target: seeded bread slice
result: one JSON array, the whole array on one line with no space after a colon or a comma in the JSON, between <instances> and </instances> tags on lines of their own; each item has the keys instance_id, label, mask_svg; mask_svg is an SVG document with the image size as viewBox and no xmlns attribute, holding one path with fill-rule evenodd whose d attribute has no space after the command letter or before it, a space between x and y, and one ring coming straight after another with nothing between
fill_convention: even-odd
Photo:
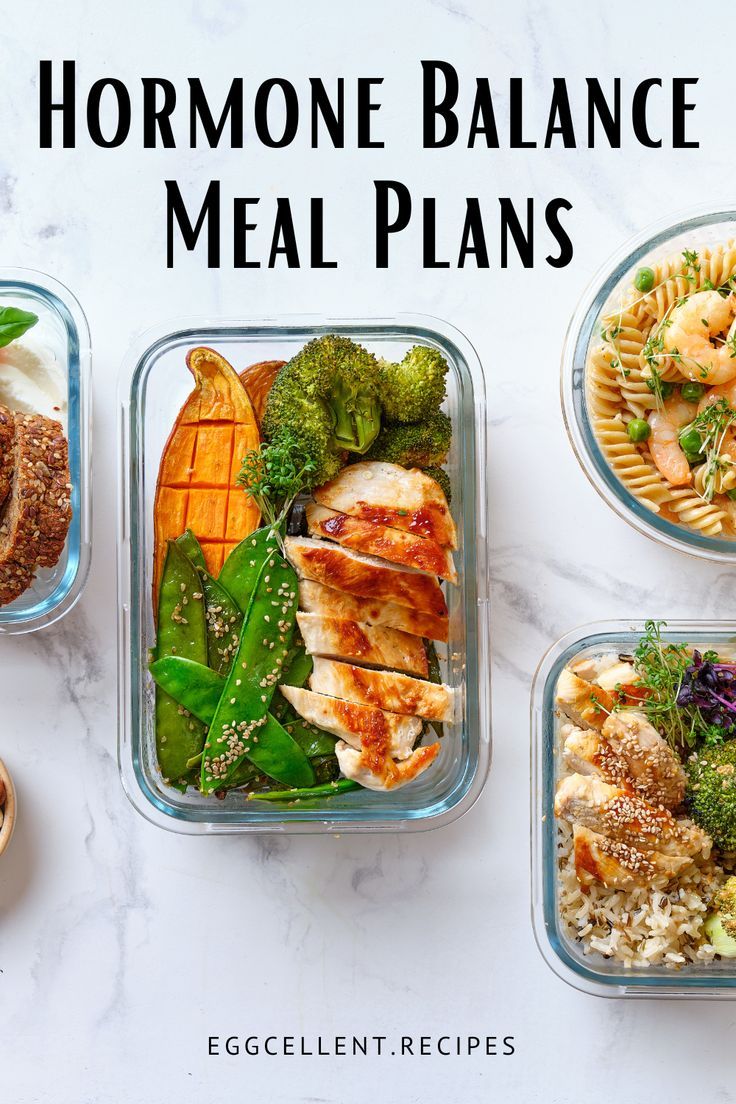
<instances>
[{"instance_id":1,"label":"seeded bread slice","mask_svg":"<svg viewBox=\"0 0 736 1104\"><path fill-rule=\"evenodd\" d=\"M0 606L9 604L31 585L37 566L54 566L62 552L71 519L69 488L68 446L60 424L39 415L16 414L11 487L0 520Z\"/></svg>"},{"instance_id":2,"label":"seeded bread slice","mask_svg":"<svg viewBox=\"0 0 736 1104\"><path fill-rule=\"evenodd\" d=\"M0 404L0 508L9 494L11 484L14 464L14 456L13 452L15 432L14 416L10 410Z\"/></svg>"}]
</instances>

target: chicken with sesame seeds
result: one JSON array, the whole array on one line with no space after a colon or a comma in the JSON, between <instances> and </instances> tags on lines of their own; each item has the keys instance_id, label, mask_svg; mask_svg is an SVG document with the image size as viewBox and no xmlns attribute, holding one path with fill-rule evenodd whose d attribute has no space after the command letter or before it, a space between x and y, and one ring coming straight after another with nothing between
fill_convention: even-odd
<instances>
[{"instance_id":1,"label":"chicken with sesame seeds","mask_svg":"<svg viewBox=\"0 0 736 1104\"><path fill-rule=\"evenodd\" d=\"M654 850L644 851L638 848L595 832L580 824L575 824L573 830L575 866L577 877L582 886L598 882L610 889L622 889L627 890L637 887L647 887L657 880L661 880L664 885L676 877L691 864L691 857L684 855L670 855Z\"/></svg>"},{"instance_id":2,"label":"chicken with sesame seeds","mask_svg":"<svg viewBox=\"0 0 736 1104\"><path fill-rule=\"evenodd\" d=\"M599 730L602 729L604 721L615 705L614 700L608 692L599 686L581 678L566 667L561 673L558 680L556 695L556 701L559 708L574 724Z\"/></svg>"},{"instance_id":3,"label":"chicken with sesame seeds","mask_svg":"<svg viewBox=\"0 0 736 1104\"><path fill-rule=\"evenodd\" d=\"M554 805L555 815L574 824L579 824L601 835L644 851L660 851L666 854L692 857L699 854L709 855L712 840L690 820L675 818L671 812L660 805L653 805L624 787L611 785L593 777L573 774L563 779L558 786Z\"/></svg>"},{"instance_id":4,"label":"chicken with sesame seeds","mask_svg":"<svg viewBox=\"0 0 736 1104\"><path fill-rule=\"evenodd\" d=\"M638 794L655 804L660 804L669 809L676 809L681 806L685 796L686 778L684 768L676 755L643 714L635 711L623 710L608 715L603 725L602 735L617 756L625 762L633 787Z\"/></svg>"}]
</instances>

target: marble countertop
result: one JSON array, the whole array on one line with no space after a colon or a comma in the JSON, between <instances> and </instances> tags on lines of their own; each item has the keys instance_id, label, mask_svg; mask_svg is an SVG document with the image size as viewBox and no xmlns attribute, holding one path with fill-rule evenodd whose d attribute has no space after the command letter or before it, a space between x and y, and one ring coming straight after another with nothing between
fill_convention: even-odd
<instances>
[{"instance_id":1,"label":"marble countertop","mask_svg":"<svg viewBox=\"0 0 736 1104\"><path fill-rule=\"evenodd\" d=\"M732 615L733 572L660 548L627 528L593 492L568 446L559 407L558 366L565 329L581 291L601 262L630 234L670 209L724 199L730 178L728 99L736 12L718 8L717 28L684 5L667 5L426 0L336 6L326 1L131 3L104 11L86 0L47 3L4 12L1 77L0 230L3 263L47 270L75 290L89 317L94 347L94 557L89 583L79 606L59 625L38 635L0 639L1 752L18 782L20 823L0 869L0 1081L4 1098L17 1104L182 1104L243 1098L322 1102L488 1100L578 1104L600 1090L637 1104L667 1092L673 1099L732 1099L734 1004L606 1001L576 993L553 976L536 950L529 917L529 681L543 652L564 631L583 622L609 617ZM116 761L116 378L133 336L165 318L190 314L268 316L287 311L366 317L413 310L449 319L472 339L485 368L489 393L494 760L486 791L469 815L441 832L390 836L187 838L160 831L135 814L122 792ZM238 73L251 85L270 76L382 75L384 151L314 151L303 140L282 151L143 150L139 139L119 149L38 150L36 109L38 58L75 58L84 89L99 77L200 76L215 96ZM552 76L565 75L580 110L585 76L632 85L647 76L699 76L692 127L700 150L585 149L420 151L420 58L447 58L462 74L465 106L479 74L501 89L512 75L523 76L532 119L544 114ZM163 180L173 176L194 196L214 176L228 195L259 195L265 227L276 195L294 194L297 219L306 218L305 195L324 195L338 270L208 271L198 255L165 269ZM208 1035L296 1034L514 1035L518 1052L512 1058L211 1058ZM478 195L491 213L491 270L423 270L417 227L396 240L387 272L372 266L372 179L404 180L416 196L437 196L441 248L457 251L466 195ZM499 269L495 209L501 196L570 199L575 260L559 272L541 262L550 244L540 232L538 267ZM209 931L225 937L220 955L204 953Z\"/></svg>"}]
</instances>

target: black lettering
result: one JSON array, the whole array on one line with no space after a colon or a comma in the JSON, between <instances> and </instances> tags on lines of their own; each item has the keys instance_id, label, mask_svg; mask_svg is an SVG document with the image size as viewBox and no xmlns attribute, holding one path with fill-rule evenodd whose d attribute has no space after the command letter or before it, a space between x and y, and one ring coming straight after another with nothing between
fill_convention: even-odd
<instances>
[{"instance_id":1,"label":"black lettering","mask_svg":"<svg viewBox=\"0 0 736 1104\"><path fill-rule=\"evenodd\" d=\"M97 145L104 148L116 148L123 144L129 134L131 123L131 100L125 84L117 78L106 78L96 81L91 87L87 102L87 126L92 141ZM117 125L112 138L106 139L102 133L100 123L100 106L103 93L109 87L115 94L117 105Z\"/></svg>"},{"instance_id":2,"label":"black lettering","mask_svg":"<svg viewBox=\"0 0 736 1104\"><path fill-rule=\"evenodd\" d=\"M380 86L383 82L383 78L358 78L357 85L357 142L358 148L384 148L384 141L372 140L371 132L372 113L378 111L381 105L372 101L371 92L373 86Z\"/></svg>"},{"instance_id":3,"label":"black lettering","mask_svg":"<svg viewBox=\"0 0 736 1104\"><path fill-rule=\"evenodd\" d=\"M236 1056L240 1053L240 1049L237 1037L227 1037L225 1044L226 1053L230 1056Z\"/></svg>"},{"instance_id":4,"label":"black lettering","mask_svg":"<svg viewBox=\"0 0 736 1104\"><path fill-rule=\"evenodd\" d=\"M414 1053L413 1048L413 1042L412 1037L402 1036L401 1039L401 1054L402 1056L408 1053L408 1054L413 1056Z\"/></svg>"},{"instance_id":5,"label":"black lettering","mask_svg":"<svg viewBox=\"0 0 736 1104\"><path fill-rule=\"evenodd\" d=\"M187 250L192 251L195 247L205 222L207 223L207 256L209 268L218 268L220 263L220 181L210 181L196 224L192 227L177 181L167 179L165 183L167 195L167 267L172 269L174 260L174 228L175 222L181 233L182 240Z\"/></svg>"},{"instance_id":6,"label":"black lettering","mask_svg":"<svg viewBox=\"0 0 736 1104\"><path fill-rule=\"evenodd\" d=\"M157 148L157 131L161 138L163 148L175 148L176 144L170 121L170 117L176 105L176 92L174 84L167 79L143 77L142 81L143 89L143 111L144 115L143 134L143 148ZM163 91L163 104L158 108L157 103L159 89Z\"/></svg>"},{"instance_id":7,"label":"black lettering","mask_svg":"<svg viewBox=\"0 0 736 1104\"><path fill-rule=\"evenodd\" d=\"M699 78L673 78L673 148L699 148L699 141L687 141L685 137L685 113L694 110L695 103L685 102L685 90L687 85L696 85Z\"/></svg>"},{"instance_id":8,"label":"black lettering","mask_svg":"<svg viewBox=\"0 0 736 1104\"><path fill-rule=\"evenodd\" d=\"M270 78L262 83L257 90L254 108L256 133L262 144L271 148L281 148L290 145L297 133L299 116L299 106L297 93L292 83L283 78ZM268 120L268 109L272 90L278 87L283 95L285 113L283 134L278 139L272 136Z\"/></svg>"},{"instance_id":9,"label":"black lettering","mask_svg":"<svg viewBox=\"0 0 736 1104\"><path fill-rule=\"evenodd\" d=\"M474 255L476 262L476 266L480 269L486 269L490 267L487 245L479 201L477 197L467 197L466 202L466 213L458 260L458 268L464 268L467 255Z\"/></svg>"},{"instance_id":10,"label":"black lettering","mask_svg":"<svg viewBox=\"0 0 736 1104\"><path fill-rule=\"evenodd\" d=\"M632 100L632 122L635 135L640 144L649 148L660 148L662 144L661 139L657 140L652 139L649 133L647 123L647 101L650 90L655 86L663 86L660 78L648 78L640 83L635 90Z\"/></svg>"},{"instance_id":11,"label":"black lettering","mask_svg":"<svg viewBox=\"0 0 736 1104\"><path fill-rule=\"evenodd\" d=\"M311 111L311 148L317 148L319 144L318 133L318 127L320 116L328 133L334 148L344 148L345 138L344 87L344 77L337 78L337 109L335 110L321 78L313 78L309 80L312 88Z\"/></svg>"},{"instance_id":12,"label":"black lettering","mask_svg":"<svg viewBox=\"0 0 736 1104\"><path fill-rule=\"evenodd\" d=\"M468 139L468 148L474 148L476 135L484 134L487 148L499 148L499 142L490 86L488 78L476 78L477 87Z\"/></svg>"},{"instance_id":13,"label":"black lettering","mask_svg":"<svg viewBox=\"0 0 736 1104\"><path fill-rule=\"evenodd\" d=\"M423 202L423 221L422 225L423 239L423 267L431 269L450 268L450 262L437 260L436 255L436 199L424 197Z\"/></svg>"},{"instance_id":14,"label":"black lettering","mask_svg":"<svg viewBox=\"0 0 736 1104\"><path fill-rule=\"evenodd\" d=\"M553 91L551 99L547 130L545 137L544 148L550 148L552 138L556 133L562 136L565 148L576 148L574 127L565 78L555 77L553 81Z\"/></svg>"},{"instance_id":15,"label":"black lettering","mask_svg":"<svg viewBox=\"0 0 736 1104\"><path fill-rule=\"evenodd\" d=\"M230 135L229 144L231 148L243 148L244 134L243 101L243 79L238 77L232 80L219 120L215 123L200 78L189 78L190 94L190 144L192 148L198 148L198 125L200 125L210 148L217 148L229 118L230 122Z\"/></svg>"},{"instance_id":16,"label":"black lettering","mask_svg":"<svg viewBox=\"0 0 736 1104\"><path fill-rule=\"evenodd\" d=\"M53 112L58 111L62 113L62 148L75 148L75 124L76 114L75 91L75 60L66 60L62 62L62 100L54 103L52 99L53 65L52 60L41 60L39 64L39 136L40 148L51 148L53 143Z\"/></svg>"},{"instance_id":17,"label":"black lettering","mask_svg":"<svg viewBox=\"0 0 736 1104\"><path fill-rule=\"evenodd\" d=\"M286 256L288 268L299 268L300 266L295 232L289 198L281 197L276 199L277 209L271 247L268 264L269 269L274 268L277 256L281 255Z\"/></svg>"},{"instance_id":18,"label":"black lettering","mask_svg":"<svg viewBox=\"0 0 736 1104\"><path fill-rule=\"evenodd\" d=\"M264 1044L264 1052L270 1056L277 1056L278 1051L269 1049L270 1046L276 1042L276 1036L270 1036L265 1039Z\"/></svg>"},{"instance_id":19,"label":"black lettering","mask_svg":"<svg viewBox=\"0 0 736 1104\"><path fill-rule=\"evenodd\" d=\"M457 72L451 64L441 61L422 61L423 77L422 92L423 148L443 148L451 145L457 140L459 129L457 117L452 109L456 103L459 91L459 82ZM444 92L442 99L438 100L437 77L438 72L444 76ZM438 115L444 122L444 134L439 138L437 134L436 121Z\"/></svg>"},{"instance_id":20,"label":"black lettering","mask_svg":"<svg viewBox=\"0 0 736 1104\"><path fill-rule=\"evenodd\" d=\"M509 114L510 148L534 148L538 145L535 140L526 141L523 136L523 79L516 77L509 80Z\"/></svg>"},{"instance_id":21,"label":"black lettering","mask_svg":"<svg viewBox=\"0 0 736 1104\"><path fill-rule=\"evenodd\" d=\"M501 267L505 269L508 265L508 238L510 233L524 268L532 268L534 256L534 232L533 227L534 201L529 197L526 202L527 208L527 227L525 232L521 225L512 200L508 197L500 197L499 202L501 209Z\"/></svg>"},{"instance_id":22,"label":"black lettering","mask_svg":"<svg viewBox=\"0 0 736 1104\"><path fill-rule=\"evenodd\" d=\"M325 261L324 256L324 200L320 197L313 197L310 201L310 265L311 269L334 268L338 267L337 261Z\"/></svg>"},{"instance_id":23,"label":"black lettering","mask_svg":"<svg viewBox=\"0 0 736 1104\"><path fill-rule=\"evenodd\" d=\"M389 268L388 253L389 235L403 231L408 225L411 217L412 207L411 195L407 187L402 182L377 180L373 182L376 190L376 268L381 269ZM397 199L397 208L395 218L391 222L389 212L389 201L392 194Z\"/></svg>"},{"instance_id":24,"label":"black lettering","mask_svg":"<svg viewBox=\"0 0 736 1104\"><path fill-rule=\"evenodd\" d=\"M445 1056L449 1056L451 1052L448 1048L447 1050L443 1049L443 1045L446 1041L449 1045L449 1036L440 1036L437 1041L437 1049L439 1054Z\"/></svg>"},{"instance_id":25,"label":"black lettering","mask_svg":"<svg viewBox=\"0 0 736 1104\"><path fill-rule=\"evenodd\" d=\"M504 1047L504 1055L509 1056L515 1054L514 1036L504 1037L503 1041Z\"/></svg>"},{"instance_id":26,"label":"black lettering","mask_svg":"<svg viewBox=\"0 0 736 1104\"><path fill-rule=\"evenodd\" d=\"M258 197L245 198L239 197L234 200L234 268L260 268L260 261L248 261L247 256L247 245L246 240L247 232L256 229L257 223L246 222L248 204L258 205L259 201Z\"/></svg>"},{"instance_id":27,"label":"black lettering","mask_svg":"<svg viewBox=\"0 0 736 1104\"><path fill-rule=\"evenodd\" d=\"M618 77L614 79L614 105L612 113L598 78L586 78L588 89L588 148L595 148L596 116L602 126L609 144L610 148L621 148L621 81Z\"/></svg>"},{"instance_id":28,"label":"black lettering","mask_svg":"<svg viewBox=\"0 0 736 1104\"><path fill-rule=\"evenodd\" d=\"M545 210L545 220L560 248L558 256L554 257L549 254L546 258L547 263L554 268L561 268L569 265L573 257L573 246L570 238L559 222L558 214L560 210L572 210L572 204L564 198L556 198L548 203Z\"/></svg>"},{"instance_id":29,"label":"black lettering","mask_svg":"<svg viewBox=\"0 0 736 1104\"><path fill-rule=\"evenodd\" d=\"M208 1054L211 1056L215 1056L219 1055L219 1037L215 1036L210 1036L208 1039Z\"/></svg>"}]
</instances>

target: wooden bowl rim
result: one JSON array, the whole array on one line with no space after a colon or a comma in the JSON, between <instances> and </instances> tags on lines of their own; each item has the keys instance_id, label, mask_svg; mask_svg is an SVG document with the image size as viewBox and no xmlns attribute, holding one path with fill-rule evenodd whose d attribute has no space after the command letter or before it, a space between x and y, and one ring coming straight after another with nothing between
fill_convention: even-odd
<instances>
[{"instance_id":1,"label":"wooden bowl rim","mask_svg":"<svg viewBox=\"0 0 736 1104\"><path fill-rule=\"evenodd\" d=\"M0 758L0 777L6 786L6 798L4 808L4 817L0 832L0 855L4 852L10 842L15 825L17 803L14 784L11 776L4 762Z\"/></svg>"}]
</instances>

